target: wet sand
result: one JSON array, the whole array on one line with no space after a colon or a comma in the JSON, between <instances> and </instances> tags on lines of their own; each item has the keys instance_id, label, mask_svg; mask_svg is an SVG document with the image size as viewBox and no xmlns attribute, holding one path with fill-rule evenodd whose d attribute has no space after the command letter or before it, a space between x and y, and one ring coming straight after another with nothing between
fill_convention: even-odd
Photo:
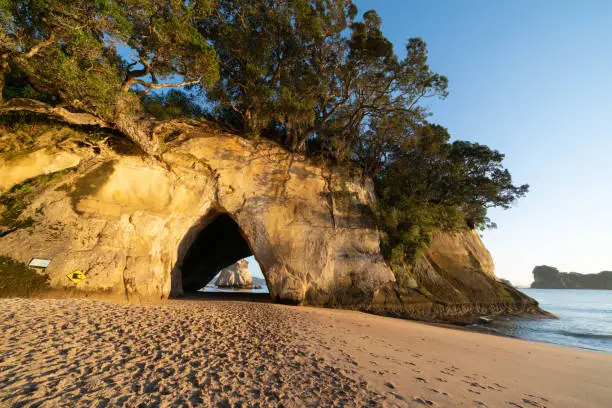
<instances>
[{"instance_id":1,"label":"wet sand","mask_svg":"<svg viewBox=\"0 0 612 408\"><path fill-rule=\"evenodd\" d=\"M266 303L208 300L173 300L160 304L134 305L82 299L44 300L0 299L0 406L86 407L277 406L330 406L563 407L612 407L612 355L571 349L348 311L286 306Z\"/></svg>"}]
</instances>

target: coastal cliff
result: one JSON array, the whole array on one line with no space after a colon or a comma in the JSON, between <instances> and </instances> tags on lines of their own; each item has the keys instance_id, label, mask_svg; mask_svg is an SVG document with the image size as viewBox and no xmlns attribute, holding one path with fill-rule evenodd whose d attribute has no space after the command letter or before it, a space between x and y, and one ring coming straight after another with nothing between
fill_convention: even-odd
<instances>
[{"instance_id":1,"label":"coastal cliff","mask_svg":"<svg viewBox=\"0 0 612 408\"><path fill-rule=\"evenodd\" d=\"M597 274L582 274L574 272L561 272L555 267L545 266L536 266L533 271L534 281L531 285L531 288L546 289L589 289L612 290L612 271L603 271Z\"/></svg>"},{"instance_id":2,"label":"coastal cliff","mask_svg":"<svg viewBox=\"0 0 612 408\"><path fill-rule=\"evenodd\" d=\"M423 319L443 319L494 313L541 313L535 301L497 280L493 272L493 261L474 230L435 233L428 251L412 265L391 268L381 254L376 218L376 199L371 181L345 170L316 165L268 141L255 142L200 125L174 133L164 154L156 160L139 154L137 150L112 136L93 142L76 137L58 143L52 137L25 150L12 149L12 157L0 161L3 174L12 174L2 180L2 224L0 228L0 254L25 263L34 257L52 260L42 274L48 276L50 286L77 295L107 294L132 300L168 298L201 288L223 268L253 254L264 273L272 300L283 303L352 308L371 312ZM66 275L78 270L87 278L75 284Z\"/></svg>"}]
</instances>

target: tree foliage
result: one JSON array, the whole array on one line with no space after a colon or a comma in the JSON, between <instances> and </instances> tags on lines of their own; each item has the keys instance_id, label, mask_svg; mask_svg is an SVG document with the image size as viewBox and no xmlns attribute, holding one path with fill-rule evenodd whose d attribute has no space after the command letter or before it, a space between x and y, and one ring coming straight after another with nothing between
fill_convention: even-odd
<instances>
[{"instance_id":1,"label":"tree foliage","mask_svg":"<svg viewBox=\"0 0 612 408\"><path fill-rule=\"evenodd\" d=\"M87 112L104 120L112 127L124 133L150 154L160 153L159 141L151 139L151 122L144 116L139 97L129 90L146 92L155 89L193 85L209 86L217 80L218 70L214 50L196 28L197 21L205 17L211 10L210 0L185 1L167 0L5 0L0 3L0 91L4 86L5 78L12 71L16 71L26 79L27 88L31 88L76 110Z\"/></svg>"},{"instance_id":2,"label":"tree foliage","mask_svg":"<svg viewBox=\"0 0 612 408\"><path fill-rule=\"evenodd\" d=\"M221 118L248 133L257 134L265 128L292 151L306 152L309 144L311 152L343 161L360 159L369 174L373 174L378 170L388 145L408 136L411 125L424 119L425 111L418 104L423 98L446 95L447 79L429 70L425 43L419 39L411 39L406 48L406 56L402 60L394 54L392 44L381 32L381 18L373 11L368 11L358 21L356 8L351 1L265 0L246 2L222 0L209 21L203 23L203 34L212 40L220 62L221 79L209 94ZM385 131L373 131L376 127Z\"/></svg>"},{"instance_id":3,"label":"tree foliage","mask_svg":"<svg viewBox=\"0 0 612 408\"><path fill-rule=\"evenodd\" d=\"M455 230L467 227L481 228L494 226L486 216L487 208L494 207L509 208L514 201L527 193L529 185L514 186L509 171L502 166L503 154L482 145L463 141L450 142L450 137L446 129L437 125L427 124L418 128L414 136L392 154L390 161L376 177L377 192L380 199L382 220L386 233L383 244L387 256L397 262L412 261L429 242L434 231L441 230Z\"/></svg>"},{"instance_id":4,"label":"tree foliage","mask_svg":"<svg viewBox=\"0 0 612 408\"><path fill-rule=\"evenodd\" d=\"M0 93L8 99L33 98L58 106L48 109L36 104L37 112L49 112L64 118L75 112L85 112L98 119L89 122L105 124L129 137L147 153L158 158L164 147L154 134L159 121L181 118L211 117L249 137L266 137L277 141L293 153L323 160L332 165L360 166L363 175L374 179L380 200L381 223L386 232L382 247L390 259L399 262L414 259L435 230L491 226L486 214L489 207L508 207L527 192L528 186L514 186L509 172L502 165L503 155L485 146L463 141L451 141L445 128L429 123L425 99L446 97L448 80L429 67L427 47L422 38L409 39L399 56L382 31L382 19L373 9L361 14L350 0L0 0Z\"/></svg>"}]
</instances>

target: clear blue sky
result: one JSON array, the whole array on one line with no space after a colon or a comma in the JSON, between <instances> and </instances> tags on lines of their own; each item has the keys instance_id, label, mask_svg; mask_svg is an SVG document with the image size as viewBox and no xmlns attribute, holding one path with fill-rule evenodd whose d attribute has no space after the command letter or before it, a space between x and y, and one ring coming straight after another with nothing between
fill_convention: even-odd
<instances>
[{"instance_id":1,"label":"clear blue sky","mask_svg":"<svg viewBox=\"0 0 612 408\"><path fill-rule=\"evenodd\" d=\"M484 241L495 261L497 275L519 284L529 284L532 280L531 271L535 265L547 264L565 271L595 273L605 269L612 270L612 1L512 0L445 0L355 0L361 13L374 8L383 19L383 32L395 44L396 52L402 55L408 37L421 37L428 43L431 68L450 79L450 96L444 101L430 103L434 121L447 127L454 138L486 144L506 154L505 163L518 183L531 184L531 192L508 211L494 210L489 213L499 229L484 232Z\"/></svg>"},{"instance_id":2,"label":"clear blue sky","mask_svg":"<svg viewBox=\"0 0 612 408\"><path fill-rule=\"evenodd\" d=\"M250 273L253 277L264 278L263 274L261 270L260 266L254 257L255 256L250 256L245 259L248 261L248 268Z\"/></svg>"}]
</instances>

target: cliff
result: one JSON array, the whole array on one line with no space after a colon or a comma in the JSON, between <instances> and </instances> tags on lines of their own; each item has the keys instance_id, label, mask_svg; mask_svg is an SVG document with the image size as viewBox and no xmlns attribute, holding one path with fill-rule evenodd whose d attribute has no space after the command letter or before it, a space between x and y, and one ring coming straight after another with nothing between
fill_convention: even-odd
<instances>
[{"instance_id":1,"label":"cliff","mask_svg":"<svg viewBox=\"0 0 612 408\"><path fill-rule=\"evenodd\" d=\"M95 140L76 132L67 137L40 138L27 149L10 148L10 157L0 157L0 206L0 254L25 263L33 257L51 259L51 264L41 273L48 277L50 287L77 295L107 294L132 300L165 298L200 289L222 269L247 256L254 255L264 273L272 299L277 302L351 308L406 317L437 319L496 313L540 313L537 303L494 277L492 260L476 232L437 233L426 255L412 265L390 268L381 255L375 215L376 203L372 183L349 171L315 165L267 141L251 141L201 125L173 131L166 139L168 149L156 160L142 155L132 145L113 135ZM75 284L66 275L81 270L87 278Z\"/></svg>"},{"instance_id":2,"label":"cliff","mask_svg":"<svg viewBox=\"0 0 612 408\"><path fill-rule=\"evenodd\" d=\"M239 260L239 261L223 269L220 274L215 283L216 286L221 287L245 289L251 289L253 286L253 280L248 269L248 261L244 260Z\"/></svg>"},{"instance_id":3,"label":"cliff","mask_svg":"<svg viewBox=\"0 0 612 408\"><path fill-rule=\"evenodd\" d=\"M556 268L548 266L536 266L533 271L534 281L531 285L531 288L546 289L589 289L612 290L612 271L603 271L597 274L582 274L574 272L561 272Z\"/></svg>"}]
</instances>

